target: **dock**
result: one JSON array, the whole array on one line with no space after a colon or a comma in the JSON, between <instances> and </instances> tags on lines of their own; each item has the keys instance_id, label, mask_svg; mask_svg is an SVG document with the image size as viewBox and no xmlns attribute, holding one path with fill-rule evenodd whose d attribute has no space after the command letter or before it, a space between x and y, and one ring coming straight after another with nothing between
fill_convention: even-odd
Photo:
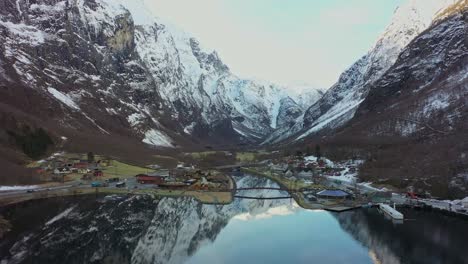
<instances>
[{"instance_id":1,"label":"dock","mask_svg":"<svg viewBox=\"0 0 468 264\"><path fill-rule=\"evenodd\" d=\"M403 214L398 211L394 208L386 204L380 203L379 204L379 209L383 211L386 214L396 220L403 220L404 218Z\"/></svg>"}]
</instances>

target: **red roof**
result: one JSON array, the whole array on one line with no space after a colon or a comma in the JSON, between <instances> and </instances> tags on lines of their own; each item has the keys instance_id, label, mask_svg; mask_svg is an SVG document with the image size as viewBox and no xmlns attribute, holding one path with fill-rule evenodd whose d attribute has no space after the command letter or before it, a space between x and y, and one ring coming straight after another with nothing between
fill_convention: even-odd
<instances>
[{"instance_id":1,"label":"red roof","mask_svg":"<svg viewBox=\"0 0 468 264\"><path fill-rule=\"evenodd\" d=\"M79 163L75 163L73 166L76 168L86 168L88 167L88 163L81 162Z\"/></svg>"},{"instance_id":2,"label":"red roof","mask_svg":"<svg viewBox=\"0 0 468 264\"><path fill-rule=\"evenodd\" d=\"M163 177L159 176L150 176L142 174L136 175L137 181L142 182L148 182L159 183L163 183L165 181Z\"/></svg>"}]
</instances>

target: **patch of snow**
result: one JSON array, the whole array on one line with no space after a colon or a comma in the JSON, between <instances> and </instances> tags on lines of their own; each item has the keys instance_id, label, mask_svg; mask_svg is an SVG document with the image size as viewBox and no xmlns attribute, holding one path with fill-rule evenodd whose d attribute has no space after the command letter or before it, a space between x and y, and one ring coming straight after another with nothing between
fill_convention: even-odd
<instances>
[{"instance_id":1,"label":"patch of snow","mask_svg":"<svg viewBox=\"0 0 468 264\"><path fill-rule=\"evenodd\" d=\"M20 6L20 1L22 0L16 0L16 7L20 17L22 17L23 13Z\"/></svg>"},{"instance_id":2,"label":"patch of snow","mask_svg":"<svg viewBox=\"0 0 468 264\"><path fill-rule=\"evenodd\" d=\"M335 166L334 162L326 158L322 157L321 156L321 160L323 160L324 161L326 166L333 167ZM308 156L305 156L304 159L306 161L313 162L317 161L317 157L312 155Z\"/></svg>"},{"instance_id":3,"label":"patch of snow","mask_svg":"<svg viewBox=\"0 0 468 264\"><path fill-rule=\"evenodd\" d=\"M37 46L44 43L47 34L40 30L35 27L31 26L21 23L17 24L7 21L0 21L0 25L6 27L10 33L15 36L15 41L24 44L29 44L35 46Z\"/></svg>"},{"instance_id":4,"label":"patch of snow","mask_svg":"<svg viewBox=\"0 0 468 264\"><path fill-rule=\"evenodd\" d=\"M133 127L137 126L140 122L140 121L143 117L143 115L139 113L134 113L130 115L127 118L127 120L132 127Z\"/></svg>"},{"instance_id":5,"label":"patch of snow","mask_svg":"<svg viewBox=\"0 0 468 264\"><path fill-rule=\"evenodd\" d=\"M431 113L438 110L442 110L450 106L450 95L445 93L439 93L427 99L426 105L424 106L423 113L427 116Z\"/></svg>"},{"instance_id":6,"label":"patch of snow","mask_svg":"<svg viewBox=\"0 0 468 264\"><path fill-rule=\"evenodd\" d=\"M351 112L352 112L351 117L354 116L354 112L364 99L361 99L356 101L352 100L348 101L341 101L335 105L328 111L323 115L318 118L313 124L310 129L295 139L297 140L301 139L328 126L338 119Z\"/></svg>"},{"instance_id":7,"label":"patch of snow","mask_svg":"<svg viewBox=\"0 0 468 264\"><path fill-rule=\"evenodd\" d=\"M56 88L49 87L48 90L49 94L50 93L58 100L69 107L75 110L80 110L80 107L75 103L71 97L55 89Z\"/></svg>"},{"instance_id":8,"label":"patch of snow","mask_svg":"<svg viewBox=\"0 0 468 264\"><path fill-rule=\"evenodd\" d=\"M0 186L0 191L10 191L25 190L34 189L40 187L36 185L29 185L27 186Z\"/></svg>"},{"instance_id":9,"label":"patch of snow","mask_svg":"<svg viewBox=\"0 0 468 264\"><path fill-rule=\"evenodd\" d=\"M70 208L69 208L64 211L51 219L45 223L45 225L49 225L65 217L71 213L75 208L75 206Z\"/></svg>"},{"instance_id":10,"label":"patch of snow","mask_svg":"<svg viewBox=\"0 0 468 264\"><path fill-rule=\"evenodd\" d=\"M110 135L110 133L96 123L96 121L90 117L85 113L82 113L85 117L86 118L91 122L102 132L106 134Z\"/></svg>"},{"instance_id":11,"label":"patch of snow","mask_svg":"<svg viewBox=\"0 0 468 264\"><path fill-rule=\"evenodd\" d=\"M118 115L118 114L115 109L111 108L106 108L106 110L109 114Z\"/></svg>"},{"instance_id":12,"label":"patch of snow","mask_svg":"<svg viewBox=\"0 0 468 264\"><path fill-rule=\"evenodd\" d=\"M192 122L190 125L185 127L184 129L184 133L189 134L187 135L191 135L196 124L195 122Z\"/></svg>"},{"instance_id":13,"label":"patch of snow","mask_svg":"<svg viewBox=\"0 0 468 264\"><path fill-rule=\"evenodd\" d=\"M155 146L166 147L173 147L172 142L172 141L168 136L164 134L160 131L154 129L150 129L145 133L145 137L143 140L144 143Z\"/></svg>"}]
</instances>

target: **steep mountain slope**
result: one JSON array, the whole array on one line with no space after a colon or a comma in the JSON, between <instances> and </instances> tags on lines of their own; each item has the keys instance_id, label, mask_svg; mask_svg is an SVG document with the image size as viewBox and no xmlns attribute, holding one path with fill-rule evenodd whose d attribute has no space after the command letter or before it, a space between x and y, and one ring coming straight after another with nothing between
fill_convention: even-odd
<instances>
[{"instance_id":1,"label":"steep mountain slope","mask_svg":"<svg viewBox=\"0 0 468 264\"><path fill-rule=\"evenodd\" d=\"M305 112L304 116L298 119L296 124L289 129L275 132L264 143L271 143L278 142L290 137L295 140L302 139L309 135L340 127L351 119L359 105L366 97L373 83L377 80L393 65L403 48L431 24L432 20L440 10L452 4L455 0L409 0L397 9L393 16L392 21L370 51L342 74L337 83L330 88L321 99L314 104Z\"/></svg>"},{"instance_id":2,"label":"steep mountain slope","mask_svg":"<svg viewBox=\"0 0 468 264\"><path fill-rule=\"evenodd\" d=\"M283 86L239 78L233 74L214 51L202 48L196 39L167 23L163 23L148 12L142 1L118 0L42 0L33 2L24 0L9 0L0 2L0 96L2 131L15 130L23 126L44 127L58 139L63 135L72 142L78 132L85 137L93 135L103 142L112 137L120 137L125 141L140 142L159 147L175 147L179 145L253 142L257 142L276 128L288 123L302 113L306 106L299 96L291 95ZM4 135L1 140L3 146L8 146L9 139Z\"/></svg>"},{"instance_id":3,"label":"steep mountain slope","mask_svg":"<svg viewBox=\"0 0 468 264\"><path fill-rule=\"evenodd\" d=\"M466 192L464 177L468 163L467 151L468 147L468 107L467 103L468 93L468 1L460 0L445 10L430 27L414 39L402 52L393 66L380 78L371 85L368 95L360 105L353 119L330 141L358 143L370 150L371 157L362 170L364 179L377 178L390 180L402 186L414 185L442 196L456 196L458 191ZM405 183L400 180L407 179Z\"/></svg>"}]
</instances>

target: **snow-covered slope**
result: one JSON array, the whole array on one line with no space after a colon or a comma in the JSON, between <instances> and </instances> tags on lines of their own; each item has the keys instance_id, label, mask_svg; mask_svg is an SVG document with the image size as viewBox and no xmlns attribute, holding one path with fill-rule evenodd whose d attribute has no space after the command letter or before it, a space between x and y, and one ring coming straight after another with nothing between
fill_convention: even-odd
<instances>
[{"instance_id":1,"label":"snow-covered slope","mask_svg":"<svg viewBox=\"0 0 468 264\"><path fill-rule=\"evenodd\" d=\"M377 80L394 64L400 53L413 39L426 29L441 10L455 2L455 0L408 0L401 5L395 12L393 16L392 21L379 38L372 49L342 74L336 84L327 91L324 96L307 110L302 118L299 118L297 123L288 130L272 135L266 142L277 142L292 137L297 140L326 129L333 129L343 125L353 117L355 112L358 107L366 97L373 83Z\"/></svg>"},{"instance_id":2,"label":"snow-covered slope","mask_svg":"<svg viewBox=\"0 0 468 264\"><path fill-rule=\"evenodd\" d=\"M301 96L284 86L262 81L244 79L233 74L214 50L205 48L191 35L150 13L142 0L96 0L68 1L46 0L36 3L23 0L5 2L0 13L0 30L4 33L0 39L3 45L1 56L0 73L4 77L1 81L4 86L20 85L34 90L37 101L53 102L54 106L39 105L45 113L48 107L60 107L52 118L59 124L79 130L91 129L107 135L116 133L134 136L143 142L154 146L171 147L179 145L181 138L190 141L256 142L268 135L273 130L289 123L319 98L320 92L314 88ZM29 111L32 116L44 118L43 112ZM15 107L24 110L21 101Z\"/></svg>"}]
</instances>

